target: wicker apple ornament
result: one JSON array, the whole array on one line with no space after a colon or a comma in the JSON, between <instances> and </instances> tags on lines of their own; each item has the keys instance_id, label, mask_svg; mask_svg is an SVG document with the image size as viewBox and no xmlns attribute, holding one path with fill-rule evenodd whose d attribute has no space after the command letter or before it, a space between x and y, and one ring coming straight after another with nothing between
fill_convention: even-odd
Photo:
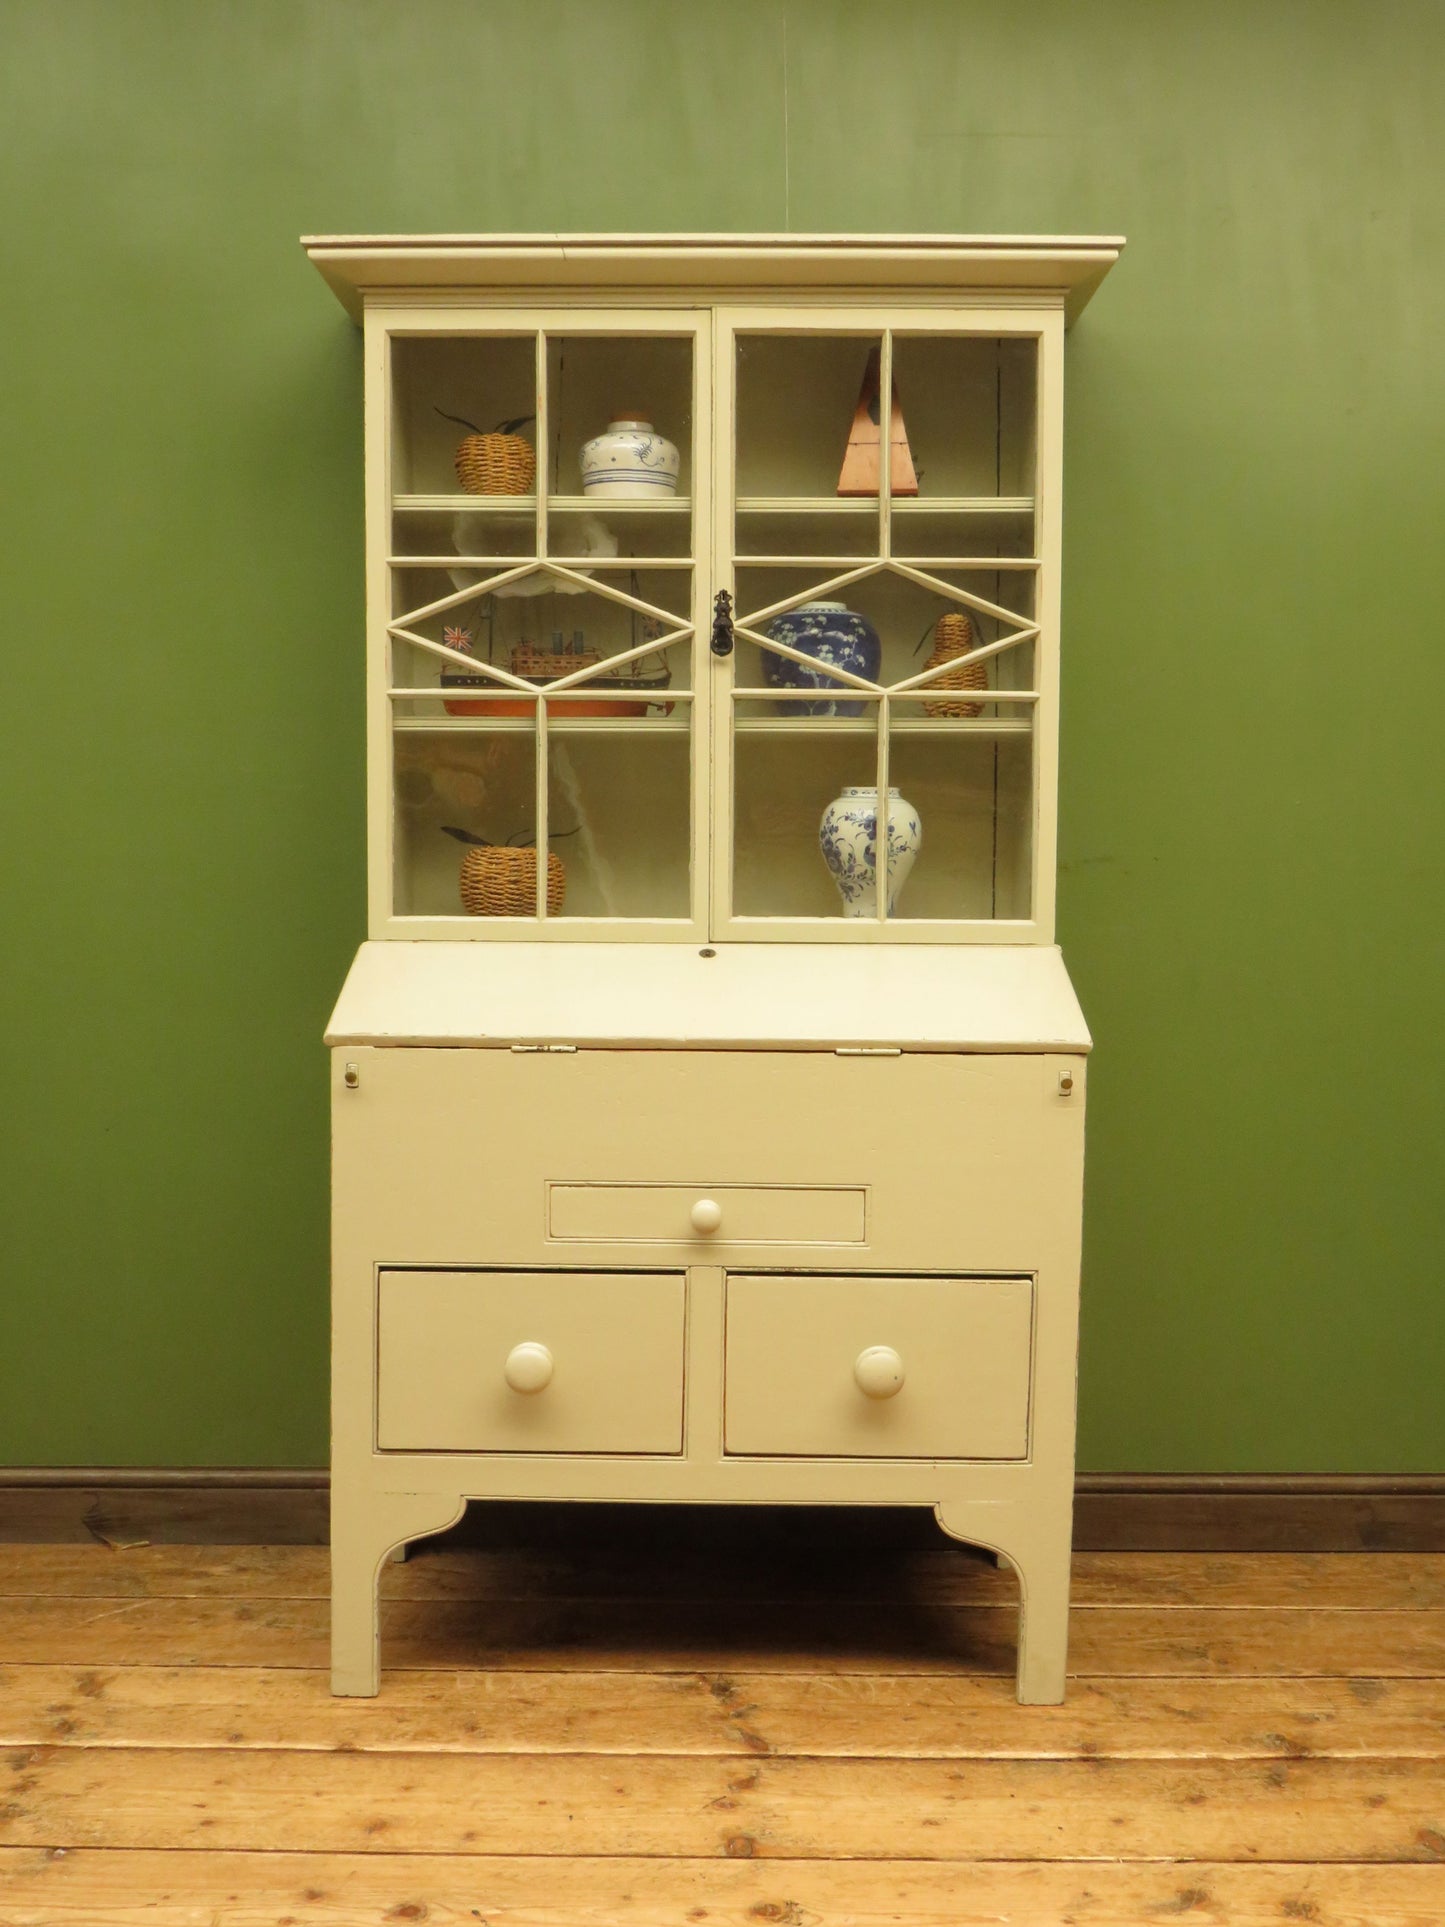
<instances>
[{"instance_id":1,"label":"wicker apple ornament","mask_svg":"<svg viewBox=\"0 0 1445 1927\"><path fill-rule=\"evenodd\" d=\"M443 832L466 845L459 869L459 891L464 911L472 916L532 916L536 913L537 849L522 843L494 844L456 826L443 826ZM546 853L546 907L548 915L559 915L564 901L566 880L564 865L555 852Z\"/></svg>"},{"instance_id":2,"label":"wicker apple ornament","mask_svg":"<svg viewBox=\"0 0 1445 1927\"><path fill-rule=\"evenodd\" d=\"M458 445L455 456L455 468L459 484L466 493L481 495L525 495L532 490L536 476L536 450L518 431L535 418L531 415L507 419L485 432L466 419L451 415L439 408L435 410L443 418L471 431Z\"/></svg>"}]
</instances>

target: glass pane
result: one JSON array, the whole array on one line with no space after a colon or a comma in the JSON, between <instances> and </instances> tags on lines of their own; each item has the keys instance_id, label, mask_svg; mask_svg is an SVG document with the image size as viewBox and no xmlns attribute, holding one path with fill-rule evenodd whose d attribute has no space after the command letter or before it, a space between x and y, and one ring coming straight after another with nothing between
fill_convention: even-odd
<instances>
[{"instance_id":1,"label":"glass pane","mask_svg":"<svg viewBox=\"0 0 1445 1927\"><path fill-rule=\"evenodd\" d=\"M825 810L847 787L876 783L876 716L790 725L776 717L757 713L774 705L748 705L739 718L735 744L734 801L734 914L743 917L834 918L845 915L844 899L821 847L820 832Z\"/></svg>"},{"instance_id":2,"label":"glass pane","mask_svg":"<svg viewBox=\"0 0 1445 1927\"><path fill-rule=\"evenodd\" d=\"M893 553L900 555L943 557L1025 557L1033 554L1037 343L1033 338L897 334L893 341L894 381L905 416L918 485L916 495L898 497L893 508Z\"/></svg>"},{"instance_id":3,"label":"glass pane","mask_svg":"<svg viewBox=\"0 0 1445 1927\"><path fill-rule=\"evenodd\" d=\"M534 418L536 406L535 337L528 334L393 337L392 346L391 484L394 497L530 496L535 488Z\"/></svg>"},{"instance_id":4,"label":"glass pane","mask_svg":"<svg viewBox=\"0 0 1445 1927\"><path fill-rule=\"evenodd\" d=\"M1034 552L1035 518L1032 499L988 501L960 499L943 503L922 498L893 504L891 552L900 559L938 562L947 559L1007 559L1032 560Z\"/></svg>"},{"instance_id":5,"label":"glass pane","mask_svg":"<svg viewBox=\"0 0 1445 1927\"><path fill-rule=\"evenodd\" d=\"M1031 914L1033 738L1025 710L1016 710L1005 734L999 727L897 722L890 735L889 778L900 794L890 807L903 842L913 839L915 814L919 828L915 858L890 911L895 919L1027 919Z\"/></svg>"},{"instance_id":6,"label":"glass pane","mask_svg":"<svg viewBox=\"0 0 1445 1927\"><path fill-rule=\"evenodd\" d=\"M692 335L552 335L547 342L547 488L555 495L634 505L686 504L692 492ZM612 429L623 422L643 426Z\"/></svg>"},{"instance_id":7,"label":"glass pane","mask_svg":"<svg viewBox=\"0 0 1445 1927\"><path fill-rule=\"evenodd\" d=\"M683 729L633 730L579 724L573 729L548 730L550 845L566 869L563 917L687 918L690 914L691 768L688 736Z\"/></svg>"},{"instance_id":8,"label":"glass pane","mask_svg":"<svg viewBox=\"0 0 1445 1927\"><path fill-rule=\"evenodd\" d=\"M693 348L692 337L587 335L550 338L547 347L549 425L549 497L548 553L558 557L685 557L692 552Z\"/></svg>"},{"instance_id":9,"label":"glass pane","mask_svg":"<svg viewBox=\"0 0 1445 1927\"><path fill-rule=\"evenodd\" d=\"M394 901L398 916L455 917L467 914L532 915L536 879L535 748L530 722L516 719L504 734L432 728L399 729L393 737L395 782Z\"/></svg>"},{"instance_id":10,"label":"glass pane","mask_svg":"<svg viewBox=\"0 0 1445 1927\"><path fill-rule=\"evenodd\" d=\"M877 335L740 334L736 349L736 550L739 555L862 556L877 554L879 523L876 490L861 495L844 493L844 466L870 367L876 372L880 343Z\"/></svg>"},{"instance_id":11,"label":"glass pane","mask_svg":"<svg viewBox=\"0 0 1445 1927\"><path fill-rule=\"evenodd\" d=\"M691 505L684 497L662 502L631 503L587 498L583 507L561 507L559 503L577 498L554 498L549 510L547 554L571 565L583 566L598 558L687 558L691 553Z\"/></svg>"},{"instance_id":12,"label":"glass pane","mask_svg":"<svg viewBox=\"0 0 1445 1927\"><path fill-rule=\"evenodd\" d=\"M486 558L528 557L535 553L536 521L534 499L529 497L509 505L501 498L472 507L453 492L451 496L398 498L393 509L393 554L426 559L438 566L446 566L441 559L464 555Z\"/></svg>"},{"instance_id":13,"label":"glass pane","mask_svg":"<svg viewBox=\"0 0 1445 1927\"><path fill-rule=\"evenodd\" d=\"M843 563L879 554L879 521L876 503L807 498L792 502L765 496L739 501L736 517L736 548L739 559L768 557L818 557Z\"/></svg>"}]
</instances>

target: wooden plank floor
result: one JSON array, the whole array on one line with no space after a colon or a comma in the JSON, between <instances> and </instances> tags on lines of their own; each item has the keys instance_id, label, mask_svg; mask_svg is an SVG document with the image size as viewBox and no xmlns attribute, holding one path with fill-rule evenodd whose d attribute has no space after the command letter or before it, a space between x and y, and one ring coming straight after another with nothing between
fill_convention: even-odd
<instances>
[{"instance_id":1,"label":"wooden plank floor","mask_svg":"<svg viewBox=\"0 0 1445 1927\"><path fill-rule=\"evenodd\" d=\"M1076 1558L1070 1696L1063 1708L1019 1708L1012 1699L1013 1582L961 1551L719 1555L665 1542L651 1551L426 1550L384 1574L384 1683L378 1701L331 1700L325 1678L326 1555L315 1548L0 1546L0 1927L477 1927L1047 1927L1226 1922L1242 1927L1441 1927L1445 1920L1445 1554L1083 1555Z\"/></svg>"}]
</instances>

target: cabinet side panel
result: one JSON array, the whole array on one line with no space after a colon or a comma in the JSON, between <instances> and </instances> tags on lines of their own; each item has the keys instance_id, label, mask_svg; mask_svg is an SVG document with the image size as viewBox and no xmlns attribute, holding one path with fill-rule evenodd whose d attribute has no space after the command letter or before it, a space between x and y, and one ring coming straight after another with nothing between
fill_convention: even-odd
<instances>
[{"instance_id":1,"label":"cabinet side panel","mask_svg":"<svg viewBox=\"0 0 1445 1927\"><path fill-rule=\"evenodd\" d=\"M382 317L369 309L364 318L364 391L367 800L368 826L368 934L374 938L386 934L392 912L394 815L392 797L392 742L389 698L390 664L391 577L388 563L391 541L391 480L394 434L389 335Z\"/></svg>"},{"instance_id":2,"label":"cabinet side panel","mask_svg":"<svg viewBox=\"0 0 1445 1927\"><path fill-rule=\"evenodd\" d=\"M1037 412L1036 521L1039 560L1036 609L1040 632L1036 645L1036 672L1040 697L1036 722L1034 830L1033 841L1035 923L1039 942L1053 943L1055 928L1059 741L1063 422L1063 316L1049 316L1040 339Z\"/></svg>"}]
</instances>

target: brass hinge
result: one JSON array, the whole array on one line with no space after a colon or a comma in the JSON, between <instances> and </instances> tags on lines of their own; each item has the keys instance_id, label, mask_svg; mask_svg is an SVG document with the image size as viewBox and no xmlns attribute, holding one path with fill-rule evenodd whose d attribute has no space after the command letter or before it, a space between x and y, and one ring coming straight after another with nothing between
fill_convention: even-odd
<instances>
[{"instance_id":1,"label":"brass hinge","mask_svg":"<svg viewBox=\"0 0 1445 1927\"><path fill-rule=\"evenodd\" d=\"M575 1044L555 1043L514 1043L509 1047L514 1054L575 1054L578 1048Z\"/></svg>"}]
</instances>

